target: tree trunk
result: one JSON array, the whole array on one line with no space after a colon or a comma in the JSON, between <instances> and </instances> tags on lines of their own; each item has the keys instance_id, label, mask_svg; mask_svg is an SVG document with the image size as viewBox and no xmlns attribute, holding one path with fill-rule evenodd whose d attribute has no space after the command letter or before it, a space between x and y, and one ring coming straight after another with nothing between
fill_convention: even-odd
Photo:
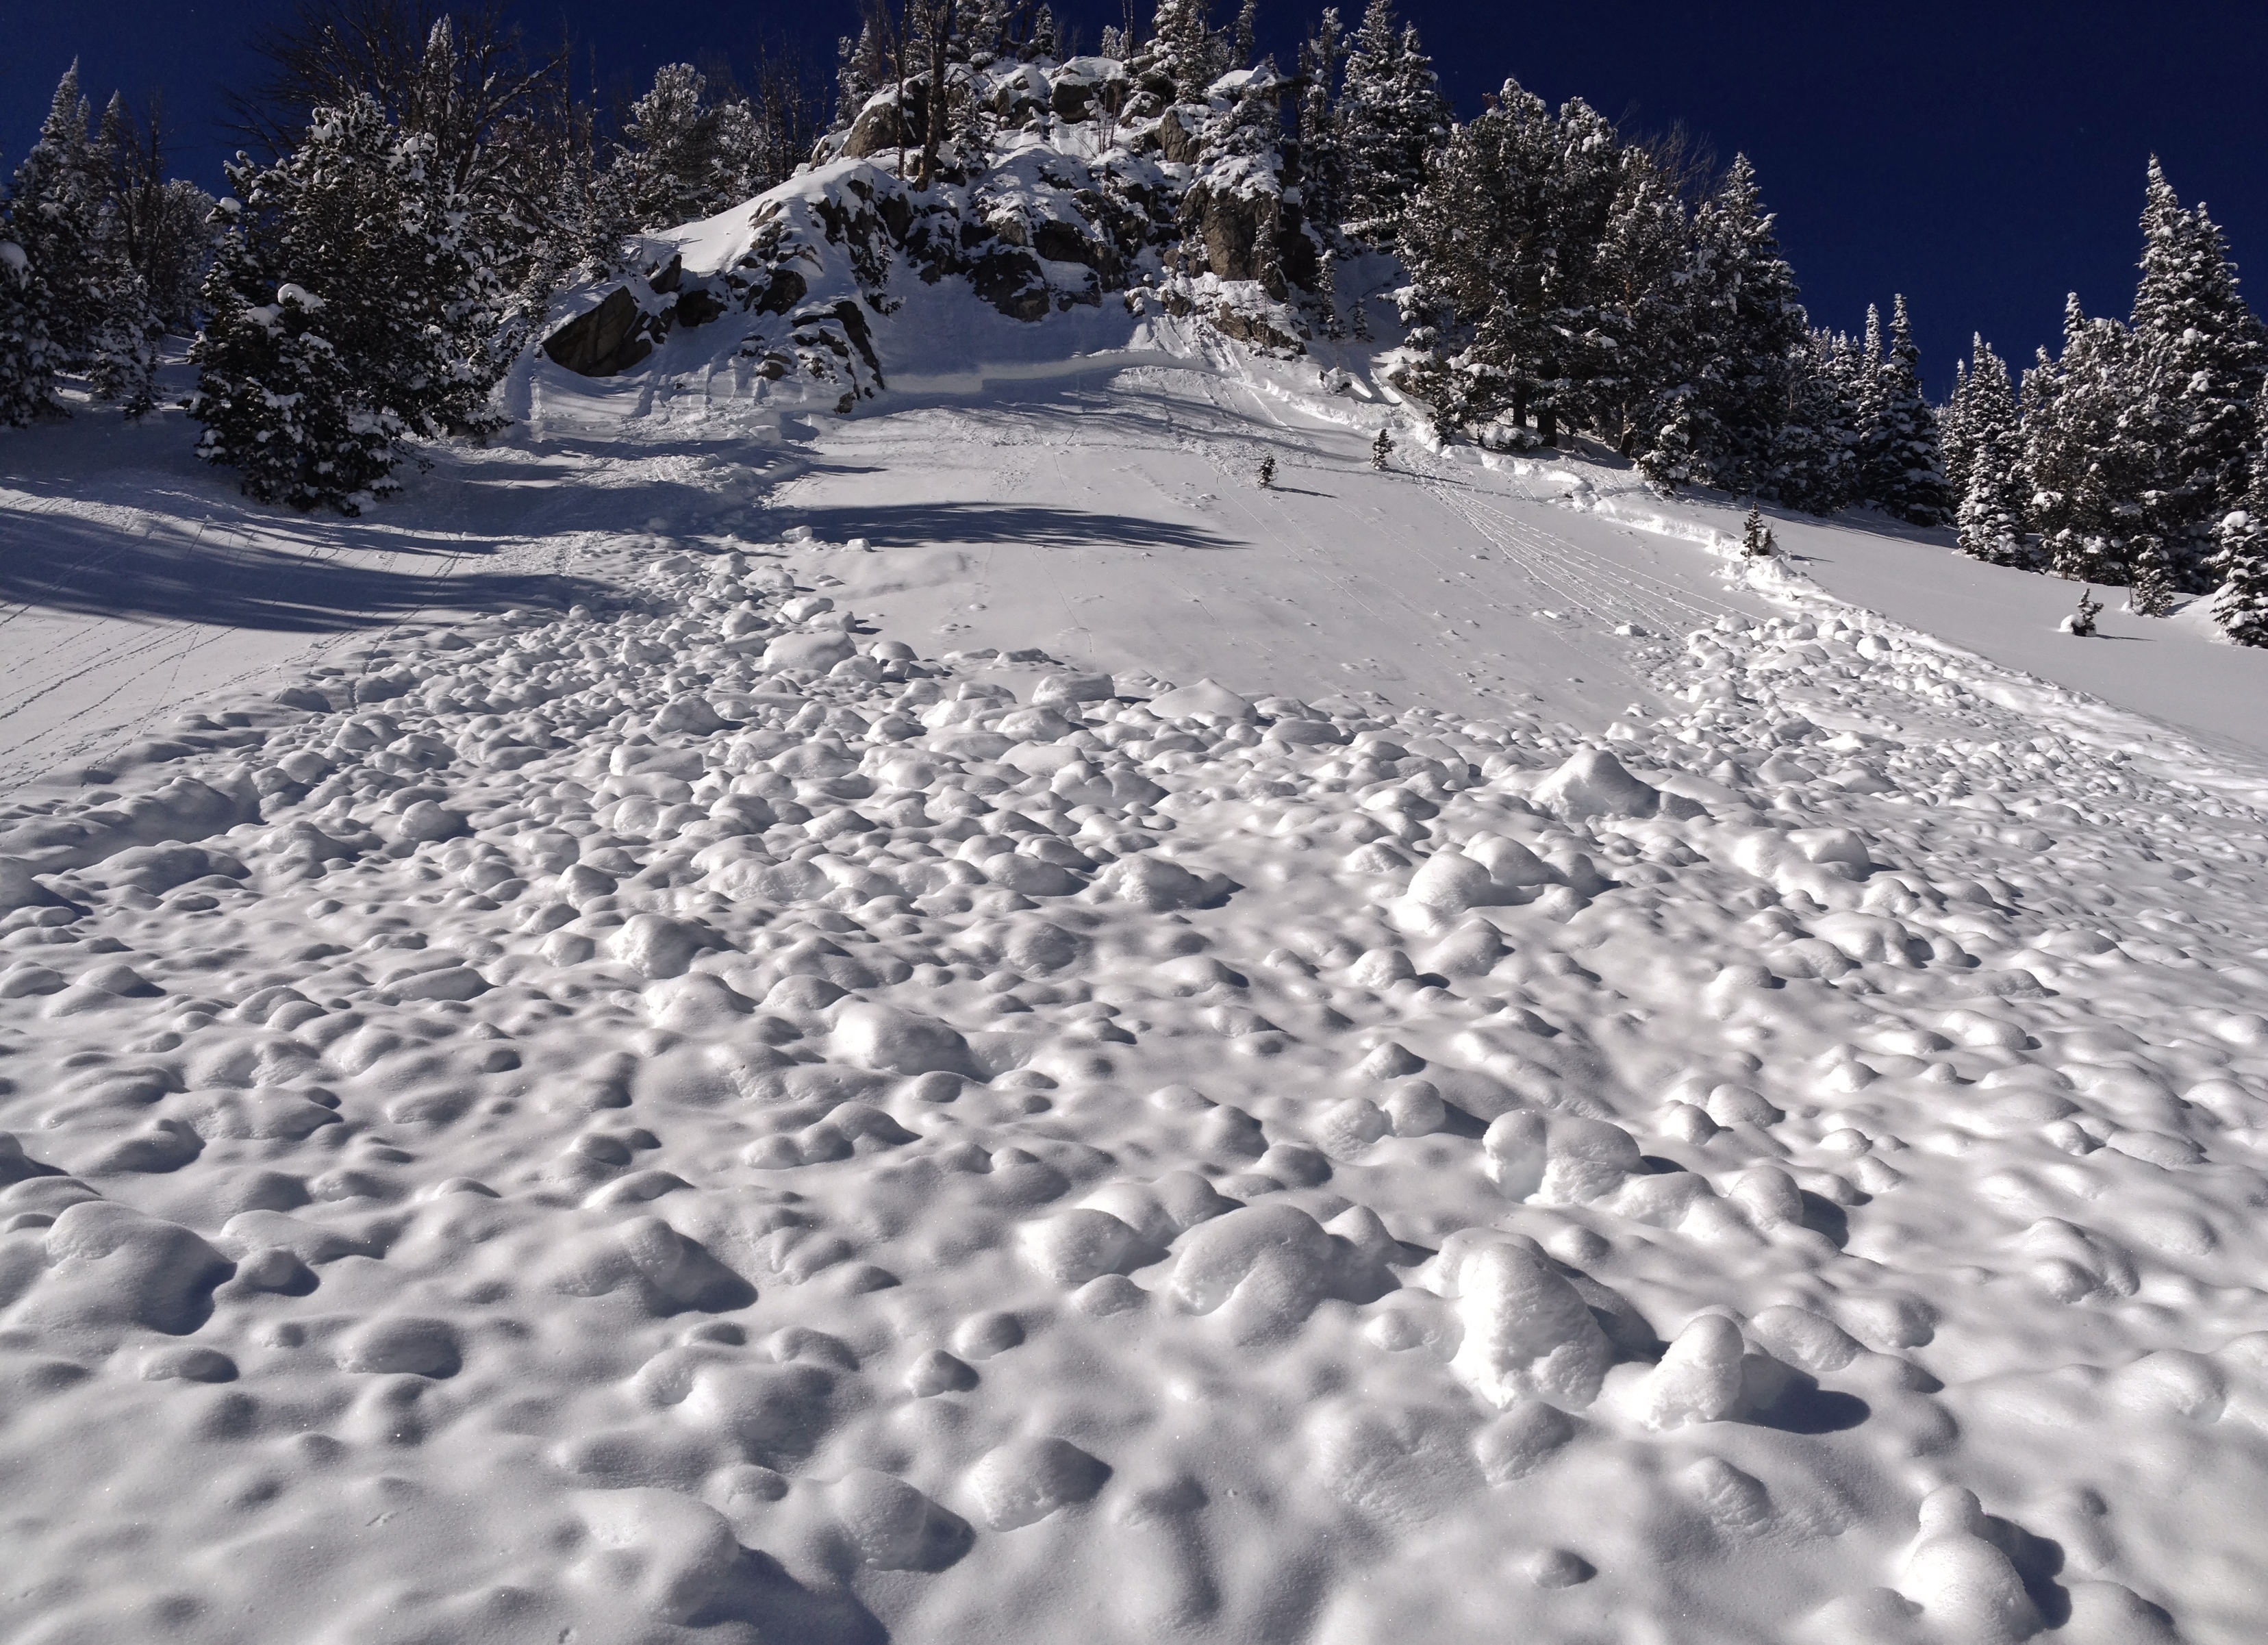
<instances>
[{"instance_id":1,"label":"tree trunk","mask_svg":"<svg viewBox=\"0 0 2268 1645\"><path fill-rule=\"evenodd\" d=\"M943 4L928 6L924 13L928 33L929 87L926 100L924 143L916 186L917 192L931 188L936 173L938 151L944 134L947 98L946 47L954 22L955 0L943 0Z\"/></svg>"}]
</instances>

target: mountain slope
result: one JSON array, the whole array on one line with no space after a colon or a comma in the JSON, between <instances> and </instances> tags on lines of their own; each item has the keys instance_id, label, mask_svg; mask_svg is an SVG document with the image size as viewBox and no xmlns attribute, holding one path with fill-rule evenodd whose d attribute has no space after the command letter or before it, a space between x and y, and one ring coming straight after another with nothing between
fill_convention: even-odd
<instances>
[{"instance_id":1,"label":"mountain slope","mask_svg":"<svg viewBox=\"0 0 2268 1645\"><path fill-rule=\"evenodd\" d=\"M952 359L905 313L873 330L886 392L844 417L759 395L707 344L612 380L530 365L518 433L446 453L401 503L283 555L471 553L538 580L431 588L366 615L256 698L184 688L203 714L122 749L94 703L122 623L85 617L83 769L18 788L0 823L4 933L0 1359L17 1560L8 1630L25 1638L974 1639L1492 1639L2240 1641L2268 1603L2250 1554L2268 1459L2268 1320L2257 1288L2268 1051L2261 763L1836 600L1798 564L1742 569L1720 505L1653 500L1611 465L1428 451L1374 386L1237 350L1183 320L1052 315L994 358L965 297ZM184 463L94 476L94 422L0 447L83 483L10 480L13 541L134 542L231 500ZM1876 550L1867 526L1783 530L1821 561Z\"/></svg>"}]
</instances>

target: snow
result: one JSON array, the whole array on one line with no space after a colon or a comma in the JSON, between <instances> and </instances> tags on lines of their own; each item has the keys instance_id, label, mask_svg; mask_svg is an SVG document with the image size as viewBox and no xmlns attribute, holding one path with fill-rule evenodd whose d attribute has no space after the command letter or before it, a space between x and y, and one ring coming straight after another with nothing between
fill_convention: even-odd
<instances>
[{"instance_id":1,"label":"snow","mask_svg":"<svg viewBox=\"0 0 2268 1645\"><path fill-rule=\"evenodd\" d=\"M2111 610L2100 642L2051 632L2075 591L1852 522L1774 521L1786 561L1744 567L1731 502L1654 499L1611 462L1429 449L1355 359L1258 362L1175 321L1076 314L1022 329L919 292L875 336L890 390L848 419L754 398L680 338L615 383L525 367L519 425L354 522L252 511L193 461L177 414L130 432L96 413L0 442L8 616L0 852L0 1423L13 1639L1112 1639L2244 1641L2268 1604L2257 1546L2268 1484L2268 844L2261 657Z\"/></svg>"}]
</instances>

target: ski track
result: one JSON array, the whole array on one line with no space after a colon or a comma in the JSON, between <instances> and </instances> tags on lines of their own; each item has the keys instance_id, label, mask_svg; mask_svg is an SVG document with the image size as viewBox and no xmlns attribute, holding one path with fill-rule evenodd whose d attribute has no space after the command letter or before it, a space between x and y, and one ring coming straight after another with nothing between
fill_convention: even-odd
<instances>
[{"instance_id":1,"label":"ski track","mask_svg":"<svg viewBox=\"0 0 2268 1645\"><path fill-rule=\"evenodd\" d=\"M1382 408L1321 401L1296 367L1219 357L1071 380L1056 401L883 407L792 440L703 373L632 406L541 377L519 441L448 453L414 504L437 579L472 566L588 579L585 609L416 610L307 642L288 664L214 670L224 626L77 624L13 663L21 709L82 690L63 758L124 761L98 788L10 771L0 832L0 1511L11 1553L0 1633L30 1641L1771 1641L1800 1645L2250 1641L2268 1603L2257 1545L2268 1484L2267 771L1837 600L1581 459L1505 461L1403 442L1391 474L1366 468ZM1000 541L875 549L777 540L801 513L847 518L845 471L873 504L1130 507L1232 544L1075 561ZM1646 698L1606 724L1571 725L1541 693L1479 708L1268 694L1344 621L1382 682L1495 649L1515 684L1568 660ZM1222 659L1227 684L1084 672L1145 635ZM926 639L999 626L1003 607L1061 631L1045 661ZM551 466L506 535L482 513L533 454ZM866 586L909 590L903 629L871 616ZM122 535L167 520L90 504Z\"/></svg>"}]
</instances>

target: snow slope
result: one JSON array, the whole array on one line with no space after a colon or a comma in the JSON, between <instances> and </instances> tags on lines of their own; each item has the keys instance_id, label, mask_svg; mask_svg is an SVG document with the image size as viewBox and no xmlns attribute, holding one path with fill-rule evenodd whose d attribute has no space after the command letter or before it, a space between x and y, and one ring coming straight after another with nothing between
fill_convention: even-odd
<instances>
[{"instance_id":1,"label":"snow slope","mask_svg":"<svg viewBox=\"0 0 2268 1645\"><path fill-rule=\"evenodd\" d=\"M8 685L16 759L70 758L0 814L0 1437L7 1635L32 1641L902 1640L2249 1641L2268 1605L2257 1505L2268 1498L2266 763L2223 723L2143 719L2134 675L2016 673L2000 635L1922 632L1828 592L1880 542L1862 526L1786 530L1808 564L1742 572L1713 504L1661 505L1611 467L1402 448L1385 474L1365 457L1390 406L1137 316L1096 355L932 380L887 358L892 392L847 421L754 404L693 361L609 384L532 370L516 433L438 464L364 522L259 521L160 439L81 424L0 445L17 623L47 624L48 660ZM232 597L179 611L99 578L214 516L250 536ZM324 576L334 555L387 594L299 599L314 639L244 605ZM453 550L479 567L430 586L395 580ZM165 548L173 588L205 589L205 561ZM2256 658L2208 665L2257 695Z\"/></svg>"}]
</instances>

